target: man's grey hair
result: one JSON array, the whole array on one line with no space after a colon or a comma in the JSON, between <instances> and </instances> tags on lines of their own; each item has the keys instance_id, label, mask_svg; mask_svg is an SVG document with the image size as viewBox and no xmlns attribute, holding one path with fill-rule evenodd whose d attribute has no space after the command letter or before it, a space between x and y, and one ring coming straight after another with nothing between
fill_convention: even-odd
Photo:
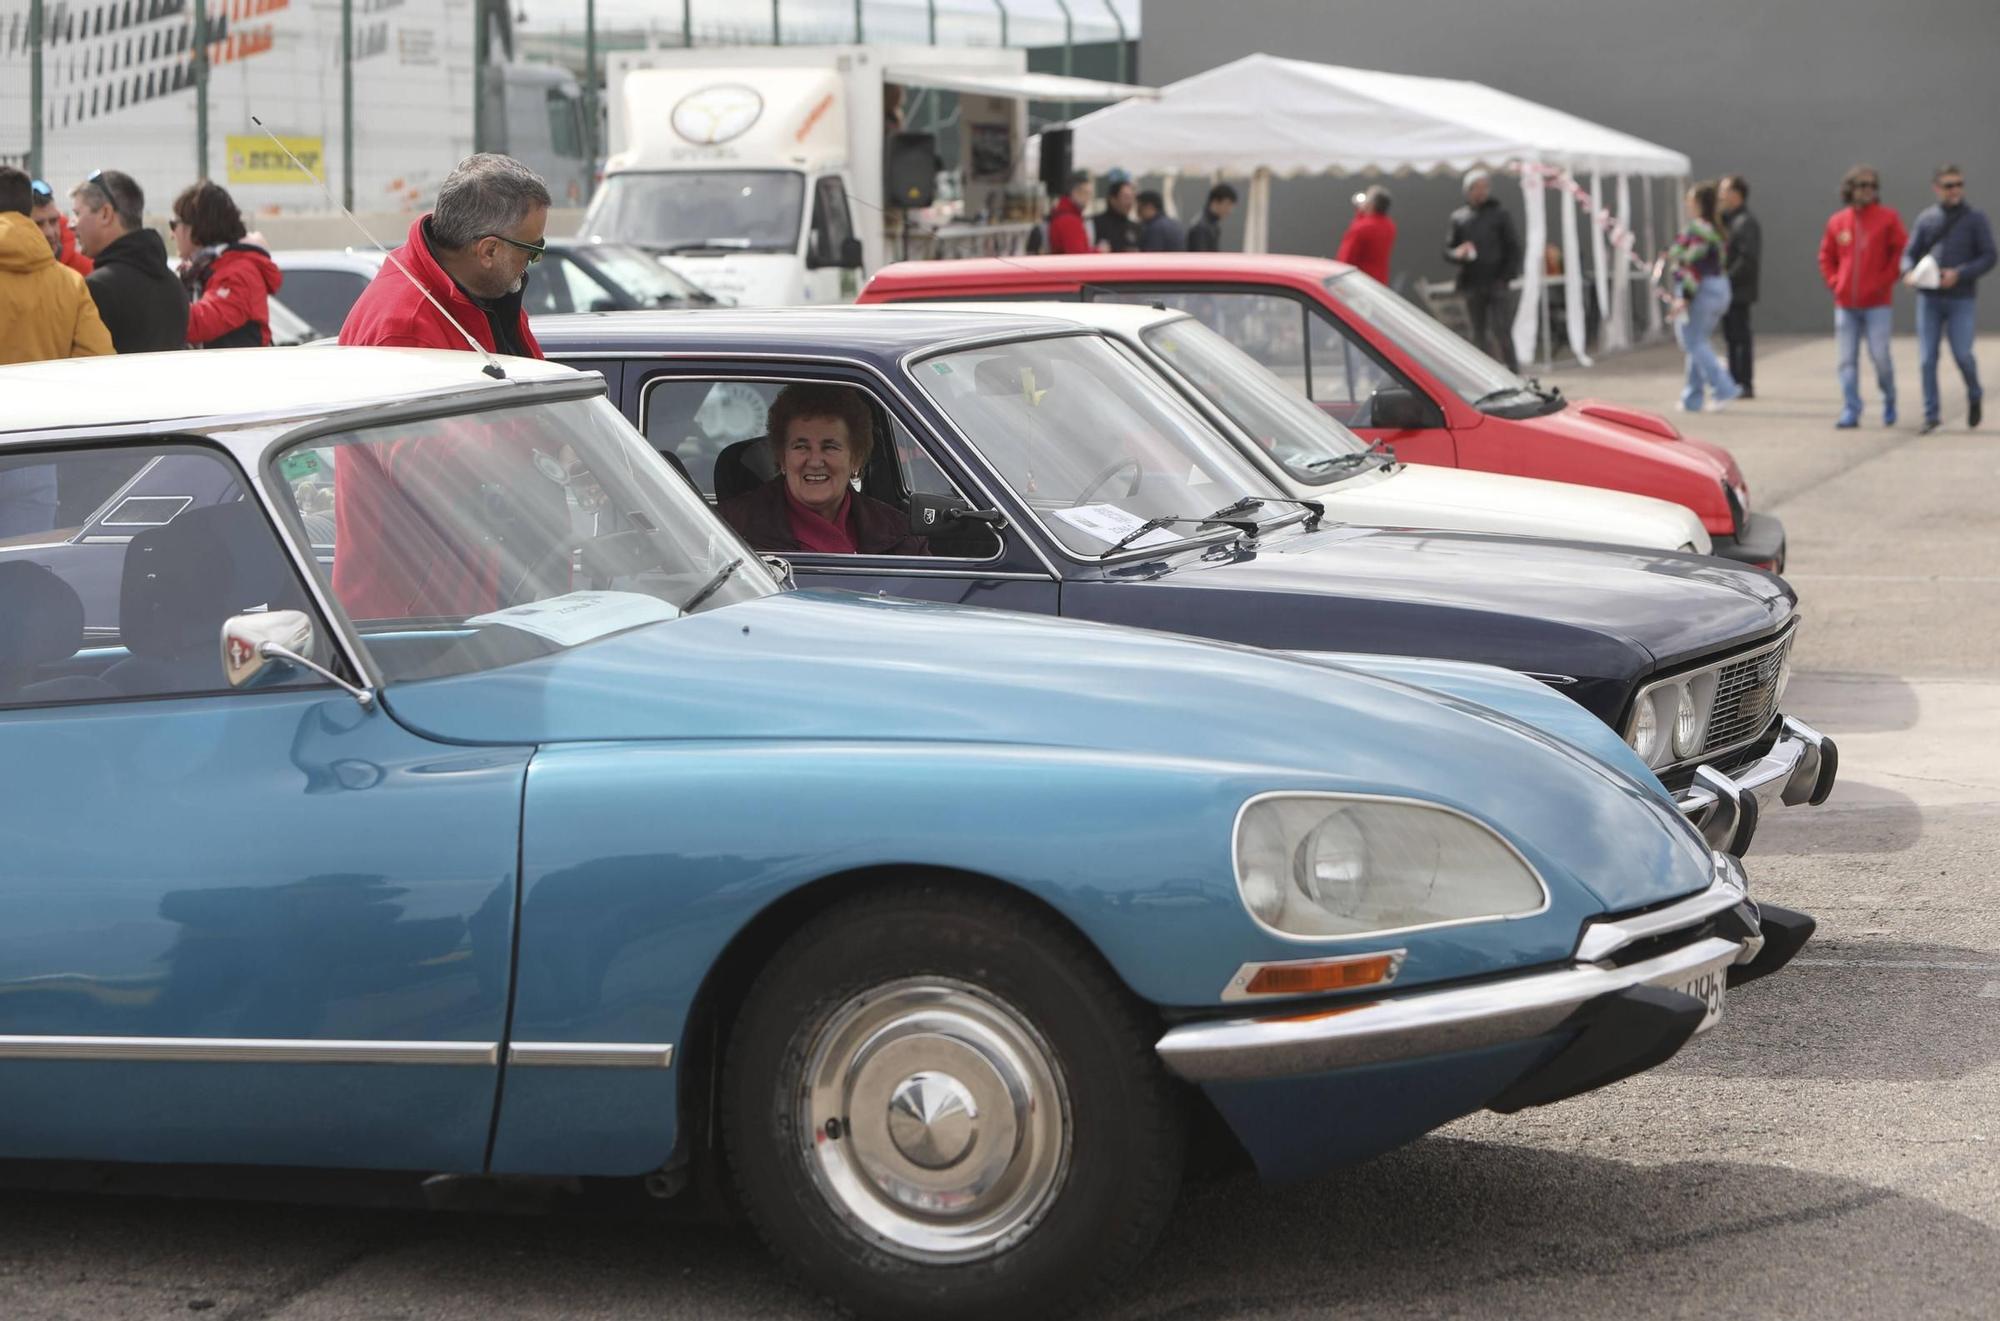
<instances>
[{"instance_id":1,"label":"man's grey hair","mask_svg":"<svg viewBox=\"0 0 2000 1321\"><path fill-rule=\"evenodd\" d=\"M481 153L463 160L442 183L430 221L430 236L437 245L446 249L461 249L486 236L507 234L535 209L552 206L552 199L542 179L521 163L503 154Z\"/></svg>"},{"instance_id":2,"label":"man's grey hair","mask_svg":"<svg viewBox=\"0 0 2000 1321\"><path fill-rule=\"evenodd\" d=\"M72 190L72 197L81 201L85 209L93 211L107 204L112 206L121 226L129 232L141 229L144 224L144 192L129 175L113 170L99 170Z\"/></svg>"}]
</instances>

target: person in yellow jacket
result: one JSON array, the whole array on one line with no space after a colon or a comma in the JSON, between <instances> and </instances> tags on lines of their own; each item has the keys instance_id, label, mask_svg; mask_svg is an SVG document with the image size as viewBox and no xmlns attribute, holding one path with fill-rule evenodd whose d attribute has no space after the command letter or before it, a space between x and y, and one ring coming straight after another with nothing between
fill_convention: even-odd
<instances>
[{"instance_id":1,"label":"person in yellow jacket","mask_svg":"<svg viewBox=\"0 0 2000 1321\"><path fill-rule=\"evenodd\" d=\"M57 262L44 235L31 218L34 204L31 178L14 167L0 166L0 364L113 354L113 343L82 276Z\"/></svg>"}]
</instances>

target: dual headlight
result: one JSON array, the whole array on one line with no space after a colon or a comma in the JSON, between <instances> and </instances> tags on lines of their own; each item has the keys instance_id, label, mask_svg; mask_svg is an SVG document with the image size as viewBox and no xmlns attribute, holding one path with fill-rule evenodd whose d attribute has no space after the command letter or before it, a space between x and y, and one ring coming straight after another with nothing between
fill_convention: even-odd
<instances>
[{"instance_id":1,"label":"dual headlight","mask_svg":"<svg viewBox=\"0 0 2000 1321\"><path fill-rule=\"evenodd\" d=\"M1298 937L1347 937L1467 921L1526 916L1546 906L1547 890L1528 862L1494 832L1460 813L1421 802L1315 794L1271 794L1250 801L1239 815L1234 846L1237 881L1244 904L1259 922L1284 935Z\"/></svg>"},{"instance_id":2,"label":"dual headlight","mask_svg":"<svg viewBox=\"0 0 2000 1321\"><path fill-rule=\"evenodd\" d=\"M1656 770L1699 755L1705 743L1714 703L1719 672L1710 669L1654 683L1639 691L1625 734L1626 741L1646 764Z\"/></svg>"}]
</instances>

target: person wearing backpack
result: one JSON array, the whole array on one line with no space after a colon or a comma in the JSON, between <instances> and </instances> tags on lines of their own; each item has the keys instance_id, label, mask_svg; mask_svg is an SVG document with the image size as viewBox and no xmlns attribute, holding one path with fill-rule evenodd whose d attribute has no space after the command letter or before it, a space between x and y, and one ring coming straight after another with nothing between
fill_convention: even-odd
<instances>
[{"instance_id":1,"label":"person wearing backpack","mask_svg":"<svg viewBox=\"0 0 2000 1321\"><path fill-rule=\"evenodd\" d=\"M1901 261L1905 282L1918 291L1917 323L1924 405L1923 433L1933 432L1940 424L1938 365L1941 338L1948 339L1967 391L1967 426L1977 428L1982 420L1982 394L1973 349L1976 326L1976 283L1995 266L1996 243L1986 214L1964 202L1964 174L1956 164L1945 164L1934 173L1933 188L1939 202L1918 215Z\"/></svg>"}]
</instances>

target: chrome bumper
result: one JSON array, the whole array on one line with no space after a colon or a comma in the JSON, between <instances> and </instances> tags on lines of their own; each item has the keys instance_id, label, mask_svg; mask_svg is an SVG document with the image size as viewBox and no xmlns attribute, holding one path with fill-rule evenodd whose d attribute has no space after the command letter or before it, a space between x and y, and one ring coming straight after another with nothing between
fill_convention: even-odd
<instances>
[{"instance_id":1,"label":"chrome bumper","mask_svg":"<svg viewBox=\"0 0 2000 1321\"><path fill-rule=\"evenodd\" d=\"M1762 811L1782 806L1817 805L1825 801L1837 777L1838 751L1832 740L1792 717L1782 716L1779 739L1761 761L1730 776L1705 765L1696 769L1694 782L1674 795L1682 814L1697 826L1711 847L1741 856L1748 849Z\"/></svg>"},{"instance_id":2,"label":"chrome bumper","mask_svg":"<svg viewBox=\"0 0 2000 1321\"><path fill-rule=\"evenodd\" d=\"M1186 1024L1168 1031L1155 1047L1164 1065L1178 1077L1198 1083L1293 1077L1368 1065L1398 1062L1533 1039L1559 1028L1595 999L1642 985L1673 986L1756 959L1764 947L1756 913L1735 860L1718 855L1716 879L1706 891L1653 912L1592 922L1583 929L1572 964L1558 969L1464 987L1408 994L1306 1014ZM1620 967L1603 962L1627 946L1702 923L1734 909L1741 914L1729 924L1747 935L1714 934L1651 958Z\"/></svg>"}]
</instances>

